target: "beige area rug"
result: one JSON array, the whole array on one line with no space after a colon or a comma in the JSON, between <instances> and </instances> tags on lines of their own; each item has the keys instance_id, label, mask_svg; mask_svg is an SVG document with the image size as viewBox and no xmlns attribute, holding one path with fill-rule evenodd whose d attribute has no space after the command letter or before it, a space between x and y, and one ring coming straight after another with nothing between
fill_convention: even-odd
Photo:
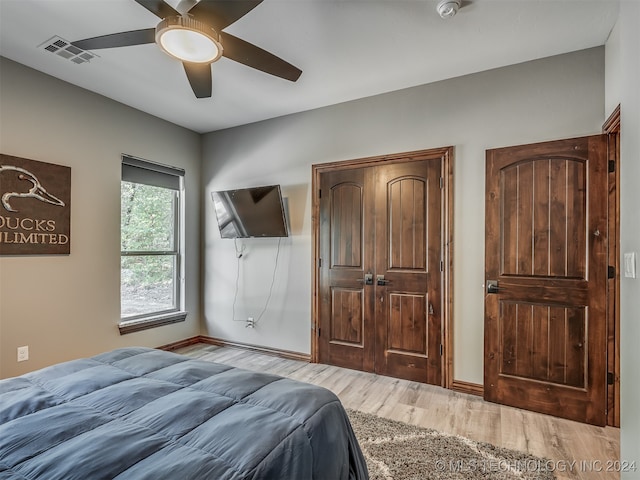
<instances>
[{"instance_id":1,"label":"beige area rug","mask_svg":"<svg viewBox=\"0 0 640 480\"><path fill-rule=\"evenodd\" d=\"M476 442L463 437L444 434L436 431L390 420L353 410L347 410L350 420L366 459L371 480L431 480L450 479L473 480L550 480L556 478L552 471L554 466L549 460L533 456L526 453L502 448L486 443Z\"/></svg>"}]
</instances>

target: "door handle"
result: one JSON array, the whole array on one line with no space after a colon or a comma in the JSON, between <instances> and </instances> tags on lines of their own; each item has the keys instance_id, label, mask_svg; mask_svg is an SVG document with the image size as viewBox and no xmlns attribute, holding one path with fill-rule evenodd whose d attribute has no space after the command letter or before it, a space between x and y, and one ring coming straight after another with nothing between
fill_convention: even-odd
<instances>
[{"instance_id":1,"label":"door handle","mask_svg":"<svg viewBox=\"0 0 640 480\"><path fill-rule=\"evenodd\" d=\"M385 279L384 276L385 275L377 275L376 278L376 282L378 286L383 286L387 285L391 283L390 281Z\"/></svg>"},{"instance_id":2,"label":"door handle","mask_svg":"<svg viewBox=\"0 0 640 480\"><path fill-rule=\"evenodd\" d=\"M372 273L368 273L366 274L365 274L363 279L360 279L356 280L360 283L362 283L365 285L373 285L373 275Z\"/></svg>"},{"instance_id":3,"label":"door handle","mask_svg":"<svg viewBox=\"0 0 640 480\"><path fill-rule=\"evenodd\" d=\"M499 293L499 284L497 280L488 280L487 283L487 293L490 294L495 294Z\"/></svg>"}]
</instances>

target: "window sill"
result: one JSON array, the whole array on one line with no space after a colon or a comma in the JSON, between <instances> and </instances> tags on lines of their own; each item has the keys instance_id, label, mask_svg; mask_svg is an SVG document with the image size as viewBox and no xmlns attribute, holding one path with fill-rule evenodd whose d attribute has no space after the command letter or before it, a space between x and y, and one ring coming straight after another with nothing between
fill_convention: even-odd
<instances>
[{"instance_id":1,"label":"window sill","mask_svg":"<svg viewBox=\"0 0 640 480\"><path fill-rule=\"evenodd\" d=\"M132 333L162 326L185 321L188 312L178 311L133 320L121 321L118 325L119 330L121 335Z\"/></svg>"}]
</instances>

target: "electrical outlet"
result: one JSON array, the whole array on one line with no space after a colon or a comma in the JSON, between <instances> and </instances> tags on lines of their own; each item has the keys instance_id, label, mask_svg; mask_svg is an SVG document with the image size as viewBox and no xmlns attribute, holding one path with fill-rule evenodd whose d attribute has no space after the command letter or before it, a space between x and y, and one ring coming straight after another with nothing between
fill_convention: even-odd
<instances>
[{"instance_id":1,"label":"electrical outlet","mask_svg":"<svg viewBox=\"0 0 640 480\"><path fill-rule=\"evenodd\" d=\"M246 323L246 327L249 328L254 328L255 326L254 318L252 317L248 317Z\"/></svg>"},{"instance_id":2,"label":"electrical outlet","mask_svg":"<svg viewBox=\"0 0 640 480\"><path fill-rule=\"evenodd\" d=\"M27 361L29 358L29 347L27 346L22 346L17 348L17 360L18 362Z\"/></svg>"}]
</instances>

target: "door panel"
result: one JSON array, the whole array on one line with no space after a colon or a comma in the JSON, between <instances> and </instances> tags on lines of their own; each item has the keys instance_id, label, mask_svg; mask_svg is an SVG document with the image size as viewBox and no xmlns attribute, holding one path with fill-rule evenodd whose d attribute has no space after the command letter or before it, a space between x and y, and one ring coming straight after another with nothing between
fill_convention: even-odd
<instances>
[{"instance_id":1,"label":"door panel","mask_svg":"<svg viewBox=\"0 0 640 480\"><path fill-rule=\"evenodd\" d=\"M576 387L585 388L585 371L586 317L584 308L550 307L546 305L510 302L501 302L500 340L502 347L501 374L509 375Z\"/></svg>"},{"instance_id":2,"label":"door panel","mask_svg":"<svg viewBox=\"0 0 640 480\"><path fill-rule=\"evenodd\" d=\"M421 178L400 178L389 183L387 204L388 204L389 240L389 269L405 269L426 271L426 252L425 245L427 235L425 222L427 211L426 198L428 194L425 180Z\"/></svg>"},{"instance_id":3,"label":"door panel","mask_svg":"<svg viewBox=\"0 0 640 480\"><path fill-rule=\"evenodd\" d=\"M337 287L332 287L331 304L332 309L331 316L331 323L330 340L333 344L341 342L353 346L363 348L364 304L363 289L356 290Z\"/></svg>"},{"instance_id":4,"label":"door panel","mask_svg":"<svg viewBox=\"0 0 640 480\"><path fill-rule=\"evenodd\" d=\"M440 162L424 160L397 164L380 167L376 170L375 183L377 187L376 204L376 275L384 275L383 285L376 283L376 372L386 375L434 384L441 384L440 352L441 334L440 304L441 217Z\"/></svg>"},{"instance_id":5,"label":"door panel","mask_svg":"<svg viewBox=\"0 0 640 480\"><path fill-rule=\"evenodd\" d=\"M341 267L362 268L363 260L362 256L363 212L363 185L351 183L340 183L331 187L329 200L331 207L330 221L331 239L331 268Z\"/></svg>"},{"instance_id":6,"label":"door panel","mask_svg":"<svg viewBox=\"0 0 640 480\"><path fill-rule=\"evenodd\" d=\"M606 136L595 136L487 151L486 238L486 281L498 280L498 290L485 296L485 399L586 422L603 425L605 418L606 357L607 185Z\"/></svg>"},{"instance_id":7,"label":"door panel","mask_svg":"<svg viewBox=\"0 0 640 480\"><path fill-rule=\"evenodd\" d=\"M325 260L320 268L319 311L320 320L319 353L319 361L348 368L363 370L372 370L374 361L373 300L367 290L374 287L363 284L365 272L373 270L373 248L365 233L373 229L371 217L365 210L365 204L368 200L370 178L365 168L324 173L321 177L320 189L324 193L320 199L320 258Z\"/></svg>"},{"instance_id":8,"label":"door panel","mask_svg":"<svg viewBox=\"0 0 640 480\"><path fill-rule=\"evenodd\" d=\"M426 295L417 295L393 293L389 295L389 311L387 339L388 349L397 353L401 353L426 355L427 351L427 327L426 320L427 316L426 299Z\"/></svg>"},{"instance_id":9,"label":"door panel","mask_svg":"<svg viewBox=\"0 0 640 480\"><path fill-rule=\"evenodd\" d=\"M586 256L584 246L586 242L586 162L572 159L530 159L529 160L508 166L500 170L501 206L502 211L500 228L503 233L501 249L502 275L576 278L585 279Z\"/></svg>"}]
</instances>

